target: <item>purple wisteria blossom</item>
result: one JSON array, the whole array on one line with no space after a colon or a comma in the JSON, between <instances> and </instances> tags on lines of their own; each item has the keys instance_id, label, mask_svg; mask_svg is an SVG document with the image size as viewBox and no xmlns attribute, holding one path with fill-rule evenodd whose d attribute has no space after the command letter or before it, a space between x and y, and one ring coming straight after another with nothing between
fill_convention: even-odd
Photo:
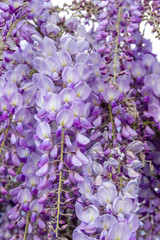
<instances>
[{"instance_id":1,"label":"purple wisteria blossom","mask_svg":"<svg viewBox=\"0 0 160 240\"><path fill-rule=\"evenodd\" d=\"M157 38L160 39L159 25L160 5L160 0L127 0L121 1L113 0L107 1L97 0L89 1L85 0L73 1L71 5L67 2L61 7L55 5L54 1L48 0L10 0L9 3L0 2L0 28L1 32L0 49L1 54L0 65L0 202L1 206L0 215L1 228L0 233L2 240L48 240L55 239L70 240L159 240L160 216L159 210L160 200L160 182L159 178L160 168L159 136L160 124L160 64L152 50L152 45L149 39L144 39L144 34L139 31L143 25L144 20L151 25Z\"/></svg>"}]
</instances>

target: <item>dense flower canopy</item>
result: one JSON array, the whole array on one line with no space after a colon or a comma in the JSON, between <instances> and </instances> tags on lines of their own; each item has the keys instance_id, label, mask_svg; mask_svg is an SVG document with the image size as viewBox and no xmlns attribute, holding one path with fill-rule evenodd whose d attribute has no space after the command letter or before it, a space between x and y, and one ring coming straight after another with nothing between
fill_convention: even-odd
<instances>
[{"instance_id":1,"label":"dense flower canopy","mask_svg":"<svg viewBox=\"0 0 160 240\"><path fill-rule=\"evenodd\" d=\"M5 240L54 240L58 239L89 240L159 240L160 222L160 113L160 65L155 54L152 53L152 45L150 40L145 39L139 28L142 21L148 22L160 39L159 19L160 9L160 1L140 0L97 0L89 1L85 0L75 1L70 5L66 2L62 8L56 6L49 0L9 0L9 4L0 1L0 27L1 31L0 60L0 221L1 225L0 239Z\"/></svg>"}]
</instances>

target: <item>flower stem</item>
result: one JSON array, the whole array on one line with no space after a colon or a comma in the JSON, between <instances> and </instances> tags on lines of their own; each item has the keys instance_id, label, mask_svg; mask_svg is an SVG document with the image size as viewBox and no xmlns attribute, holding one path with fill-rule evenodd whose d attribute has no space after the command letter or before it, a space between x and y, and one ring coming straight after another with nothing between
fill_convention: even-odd
<instances>
[{"instance_id":1,"label":"flower stem","mask_svg":"<svg viewBox=\"0 0 160 240\"><path fill-rule=\"evenodd\" d=\"M15 21L8 32L6 38L6 40L1 43L0 48L1 49L2 49L4 44L10 36L13 30L16 26L18 22L25 18L27 15L27 14L23 16Z\"/></svg>"},{"instance_id":2,"label":"flower stem","mask_svg":"<svg viewBox=\"0 0 160 240\"><path fill-rule=\"evenodd\" d=\"M8 135L8 132L10 128L12 120L13 114L11 114L9 120L9 125L5 132L5 134L4 139L0 148L0 155L2 153L3 149L4 146Z\"/></svg>"},{"instance_id":3,"label":"flower stem","mask_svg":"<svg viewBox=\"0 0 160 240\"><path fill-rule=\"evenodd\" d=\"M116 27L117 34L115 44L115 50L114 65L114 79L113 83L116 84L116 75L117 71L116 67L117 63L118 47L118 43L119 33L119 28L121 16L121 12L122 8L120 6L118 13L117 28Z\"/></svg>"},{"instance_id":4,"label":"flower stem","mask_svg":"<svg viewBox=\"0 0 160 240\"><path fill-rule=\"evenodd\" d=\"M27 239L28 229L29 221L31 213L29 210L27 217L27 220L25 230L24 236L23 240L26 240Z\"/></svg>"},{"instance_id":5,"label":"flower stem","mask_svg":"<svg viewBox=\"0 0 160 240\"><path fill-rule=\"evenodd\" d=\"M56 236L58 239L59 226L60 210L60 203L61 205L60 200L61 196L62 180L62 169L59 174L59 183L58 192L57 207L57 217L56 228L55 233L56 231ZM64 128L62 128L62 132L61 143L61 152L60 161L63 162L64 145Z\"/></svg>"},{"instance_id":6,"label":"flower stem","mask_svg":"<svg viewBox=\"0 0 160 240\"><path fill-rule=\"evenodd\" d=\"M113 120L112 111L111 103L108 104L109 108L109 111L110 119L112 126L113 140L115 139L115 131L114 124Z\"/></svg>"},{"instance_id":7,"label":"flower stem","mask_svg":"<svg viewBox=\"0 0 160 240\"><path fill-rule=\"evenodd\" d=\"M121 176L119 177L120 183L120 189L122 189L122 177ZM121 172L120 167L120 163L118 166L118 172L120 175Z\"/></svg>"}]
</instances>

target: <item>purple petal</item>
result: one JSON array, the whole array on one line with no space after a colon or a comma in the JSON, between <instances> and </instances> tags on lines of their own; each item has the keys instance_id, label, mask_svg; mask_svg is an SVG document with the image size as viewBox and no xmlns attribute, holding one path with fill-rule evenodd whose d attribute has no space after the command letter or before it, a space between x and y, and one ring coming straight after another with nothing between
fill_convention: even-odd
<instances>
[{"instance_id":1,"label":"purple petal","mask_svg":"<svg viewBox=\"0 0 160 240\"><path fill-rule=\"evenodd\" d=\"M99 220L96 222L100 221L99 226L100 227L104 229L110 229L113 225L113 224L117 223L117 219L113 216L109 214L105 214L98 217L100 218L96 219Z\"/></svg>"},{"instance_id":2,"label":"purple petal","mask_svg":"<svg viewBox=\"0 0 160 240\"><path fill-rule=\"evenodd\" d=\"M135 141L131 142L127 147L126 150L131 151L135 154L136 154L143 151L144 149L144 144L140 141Z\"/></svg>"},{"instance_id":3,"label":"purple petal","mask_svg":"<svg viewBox=\"0 0 160 240\"><path fill-rule=\"evenodd\" d=\"M136 232L138 230L139 226L139 220L137 216L135 215L131 215L131 216L128 221L128 223L129 227L132 232Z\"/></svg>"},{"instance_id":4,"label":"purple petal","mask_svg":"<svg viewBox=\"0 0 160 240\"><path fill-rule=\"evenodd\" d=\"M56 50L57 50L53 40L52 39L47 37L48 36L45 36L42 41L41 45L42 49L42 53L45 57L49 56L53 56L55 54Z\"/></svg>"},{"instance_id":5,"label":"purple petal","mask_svg":"<svg viewBox=\"0 0 160 240\"><path fill-rule=\"evenodd\" d=\"M113 202L117 196L117 191L114 185L115 184L109 183L111 182L107 182L105 183L104 184L104 185L99 187L97 191L97 198L99 203L103 206L107 205L109 203Z\"/></svg>"},{"instance_id":6,"label":"purple petal","mask_svg":"<svg viewBox=\"0 0 160 240\"><path fill-rule=\"evenodd\" d=\"M49 160L48 155L44 155L46 154L42 155L37 165L38 165L39 168L45 165L45 162L46 164Z\"/></svg>"},{"instance_id":7,"label":"purple petal","mask_svg":"<svg viewBox=\"0 0 160 240\"><path fill-rule=\"evenodd\" d=\"M38 89L45 93L46 94L49 92L53 92L55 89L54 85L51 79L44 75L44 76L40 74L37 74L37 73L33 75L34 79L34 81L36 81L35 79L37 79L37 85Z\"/></svg>"},{"instance_id":8,"label":"purple petal","mask_svg":"<svg viewBox=\"0 0 160 240\"><path fill-rule=\"evenodd\" d=\"M62 127L69 128L71 127L74 121L74 115L72 111L67 109L62 109L58 114L56 118L57 123L61 125Z\"/></svg>"},{"instance_id":9,"label":"purple petal","mask_svg":"<svg viewBox=\"0 0 160 240\"><path fill-rule=\"evenodd\" d=\"M72 144L69 136L67 134L65 137L65 142L68 148L72 148Z\"/></svg>"},{"instance_id":10,"label":"purple petal","mask_svg":"<svg viewBox=\"0 0 160 240\"><path fill-rule=\"evenodd\" d=\"M45 225L44 221L40 218L38 218L37 224L39 228L43 229L43 227L44 229L46 225Z\"/></svg>"},{"instance_id":11,"label":"purple petal","mask_svg":"<svg viewBox=\"0 0 160 240\"><path fill-rule=\"evenodd\" d=\"M28 174L25 179L25 183L28 188L32 188L33 186L37 186L39 182L39 178L34 174Z\"/></svg>"},{"instance_id":12,"label":"purple petal","mask_svg":"<svg viewBox=\"0 0 160 240\"><path fill-rule=\"evenodd\" d=\"M126 224L122 222L118 223L115 223L111 229L109 231L108 236L108 240L118 240L116 239L123 240L129 240L131 235L131 232L127 224Z\"/></svg>"},{"instance_id":13,"label":"purple petal","mask_svg":"<svg viewBox=\"0 0 160 240\"><path fill-rule=\"evenodd\" d=\"M28 109L24 108L20 108L16 113L15 120L16 118L16 122L20 122L27 123L29 122L32 116L30 111Z\"/></svg>"},{"instance_id":14,"label":"purple petal","mask_svg":"<svg viewBox=\"0 0 160 240\"><path fill-rule=\"evenodd\" d=\"M81 122L81 126L86 129L91 129L92 128L92 124L86 119L87 118L81 117L80 122Z\"/></svg>"},{"instance_id":15,"label":"purple petal","mask_svg":"<svg viewBox=\"0 0 160 240\"><path fill-rule=\"evenodd\" d=\"M72 156L72 160L71 160L73 165L78 167L81 166L82 166L82 162L74 155Z\"/></svg>"},{"instance_id":16,"label":"purple petal","mask_svg":"<svg viewBox=\"0 0 160 240\"><path fill-rule=\"evenodd\" d=\"M62 90L59 95L63 103L71 103L75 100L76 96L75 93L72 88L66 88Z\"/></svg>"},{"instance_id":17,"label":"purple petal","mask_svg":"<svg viewBox=\"0 0 160 240\"><path fill-rule=\"evenodd\" d=\"M114 202L113 205L113 209L115 214L123 213L124 214L128 214L131 210L133 206L132 200L130 198L126 197L127 198L117 197Z\"/></svg>"},{"instance_id":18,"label":"purple petal","mask_svg":"<svg viewBox=\"0 0 160 240\"><path fill-rule=\"evenodd\" d=\"M52 147L50 139L44 139L43 141L39 146L40 149L46 151L46 150L51 148Z\"/></svg>"},{"instance_id":19,"label":"purple petal","mask_svg":"<svg viewBox=\"0 0 160 240\"><path fill-rule=\"evenodd\" d=\"M88 164L89 161L87 157L79 150L76 151L76 156L81 162L81 163L85 165Z\"/></svg>"},{"instance_id":20,"label":"purple petal","mask_svg":"<svg viewBox=\"0 0 160 240\"><path fill-rule=\"evenodd\" d=\"M56 158L58 153L58 149L57 145L55 145L50 153L50 155L54 158Z\"/></svg>"},{"instance_id":21,"label":"purple petal","mask_svg":"<svg viewBox=\"0 0 160 240\"><path fill-rule=\"evenodd\" d=\"M38 177L42 177L43 176L48 172L49 166L48 162L36 172L36 174Z\"/></svg>"},{"instance_id":22,"label":"purple petal","mask_svg":"<svg viewBox=\"0 0 160 240\"><path fill-rule=\"evenodd\" d=\"M23 228L26 224L26 220L23 216L18 222L17 224L19 228Z\"/></svg>"},{"instance_id":23,"label":"purple petal","mask_svg":"<svg viewBox=\"0 0 160 240\"><path fill-rule=\"evenodd\" d=\"M43 203L47 201L47 196L43 195L45 196L41 196L38 201L38 203L42 204Z\"/></svg>"},{"instance_id":24,"label":"purple petal","mask_svg":"<svg viewBox=\"0 0 160 240\"><path fill-rule=\"evenodd\" d=\"M80 203L76 202L75 207L76 214L78 218L82 221L86 223L90 223L95 221L95 219L99 216L99 212L97 208L98 207L96 207L93 205L88 206L84 208L82 206Z\"/></svg>"},{"instance_id":25,"label":"purple petal","mask_svg":"<svg viewBox=\"0 0 160 240\"><path fill-rule=\"evenodd\" d=\"M58 52L57 51L57 56L59 60L63 66L64 67L68 65L69 67L72 63L72 59L69 53L63 50L62 50Z\"/></svg>"},{"instance_id":26,"label":"purple petal","mask_svg":"<svg viewBox=\"0 0 160 240\"><path fill-rule=\"evenodd\" d=\"M32 197L31 193L29 189L23 189L25 190L20 190L18 194L17 198L20 203L24 203L27 202L25 203L31 202Z\"/></svg>"},{"instance_id":27,"label":"purple petal","mask_svg":"<svg viewBox=\"0 0 160 240\"><path fill-rule=\"evenodd\" d=\"M81 183L85 181L85 180L79 173L75 172L74 173L74 180L79 183Z\"/></svg>"},{"instance_id":28,"label":"purple petal","mask_svg":"<svg viewBox=\"0 0 160 240\"><path fill-rule=\"evenodd\" d=\"M61 68L61 65L59 61L55 58L50 56L50 58L49 56L46 60L48 69L50 70L50 74L48 75L51 75L55 72L60 72ZM48 72L47 70L46 74Z\"/></svg>"},{"instance_id":29,"label":"purple petal","mask_svg":"<svg viewBox=\"0 0 160 240\"><path fill-rule=\"evenodd\" d=\"M41 57L35 57L33 61L33 66L39 73L43 73L50 74L50 71L48 69L47 63L46 59L45 59Z\"/></svg>"},{"instance_id":30,"label":"purple petal","mask_svg":"<svg viewBox=\"0 0 160 240\"><path fill-rule=\"evenodd\" d=\"M10 95L9 99L9 103L13 106L20 107L21 106L23 102L23 98L21 94L19 93L14 93Z\"/></svg>"},{"instance_id":31,"label":"purple petal","mask_svg":"<svg viewBox=\"0 0 160 240\"><path fill-rule=\"evenodd\" d=\"M91 92L91 87L90 89L89 85L85 82L81 83L78 83L75 87L74 89L77 97L84 101L85 100L88 98Z\"/></svg>"},{"instance_id":32,"label":"purple petal","mask_svg":"<svg viewBox=\"0 0 160 240\"><path fill-rule=\"evenodd\" d=\"M114 89L115 88L111 88L111 87L107 85L105 88L103 95L104 98L107 103L111 102L113 100L117 100L119 98L120 92L119 91Z\"/></svg>"},{"instance_id":33,"label":"purple petal","mask_svg":"<svg viewBox=\"0 0 160 240\"><path fill-rule=\"evenodd\" d=\"M90 139L80 133L77 133L76 139L79 144L82 145L87 145L90 141Z\"/></svg>"},{"instance_id":34,"label":"purple petal","mask_svg":"<svg viewBox=\"0 0 160 240\"><path fill-rule=\"evenodd\" d=\"M64 83L67 84L71 83L76 84L80 79L79 74L77 70L78 69L76 69L72 67L65 67L62 73L62 78Z\"/></svg>"},{"instance_id":35,"label":"purple petal","mask_svg":"<svg viewBox=\"0 0 160 240\"><path fill-rule=\"evenodd\" d=\"M72 104L71 109L73 112L75 117L78 116L76 117L81 117L83 115L84 111L84 104L80 101L76 101Z\"/></svg>"},{"instance_id":36,"label":"purple petal","mask_svg":"<svg viewBox=\"0 0 160 240\"><path fill-rule=\"evenodd\" d=\"M126 129L130 135L132 137L138 136L137 135L137 134L135 130L134 131L131 127L130 128L128 124L126 127Z\"/></svg>"},{"instance_id":37,"label":"purple petal","mask_svg":"<svg viewBox=\"0 0 160 240\"><path fill-rule=\"evenodd\" d=\"M39 124L36 129L37 134L40 139L44 140L46 138L50 138L51 136L51 130L49 124L46 122L44 121L40 123Z\"/></svg>"},{"instance_id":38,"label":"purple petal","mask_svg":"<svg viewBox=\"0 0 160 240\"><path fill-rule=\"evenodd\" d=\"M0 3L0 9L5 12L7 12L9 9L9 5L5 3L1 2Z\"/></svg>"},{"instance_id":39,"label":"purple petal","mask_svg":"<svg viewBox=\"0 0 160 240\"><path fill-rule=\"evenodd\" d=\"M134 78L137 78L144 77L146 73L146 69L145 68L142 64L141 62L137 62L135 63L134 64L134 65L131 69L132 74Z\"/></svg>"},{"instance_id":40,"label":"purple petal","mask_svg":"<svg viewBox=\"0 0 160 240\"><path fill-rule=\"evenodd\" d=\"M140 177L140 173L136 172L133 168L127 167L127 173L129 177L134 178Z\"/></svg>"},{"instance_id":41,"label":"purple petal","mask_svg":"<svg viewBox=\"0 0 160 240\"><path fill-rule=\"evenodd\" d=\"M55 112L60 110L61 104L61 100L59 95L58 94L54 94L51 92L47 94L44 99L45 99L44 103L44 107L47 112L51 112L51 111Z\"/></svg>"},{"instance_id":42,"label":"purple petal","mask_svg":"<svg viewBox=\"0 0 160 240\"><path fill-rule=\"evenodd\" d=\"M38 185L37 188L39 191L45 190L43 189L47 188L48 184L48 180L47 177L44 177Z\"/></svg>"}]
</instances>

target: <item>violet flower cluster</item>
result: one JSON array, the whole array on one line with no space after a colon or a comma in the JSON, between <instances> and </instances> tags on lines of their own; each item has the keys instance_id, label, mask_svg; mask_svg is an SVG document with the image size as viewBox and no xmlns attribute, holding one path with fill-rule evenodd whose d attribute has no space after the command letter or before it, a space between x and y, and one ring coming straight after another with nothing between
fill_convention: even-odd
<instances>
[{"instance_id":1,"label":"violet flower cluster","mask_svg":"<svg viewBox=\"0 0 160 240\"><path fill-rule=\"evenodd\" d=\"M50 0L10 0L8 4L0 2L1 53L0 72L0 204L0 220L1 224L0 239L5 240L30 240L68 239L79 240L155 240L159 240L160 218L159 206L160 200L159 161L160 157L159 146L160 112L160 86L159 81L160 65L152 51L151 41L144 39L138 28L143 19L144 8L142 0L127 0L121 1L113 0L73 1L72 6L65 4L63 8L53 6ZM65 12L70 11L72 16L60 16Z\"/></svg>"}]
</instances>

